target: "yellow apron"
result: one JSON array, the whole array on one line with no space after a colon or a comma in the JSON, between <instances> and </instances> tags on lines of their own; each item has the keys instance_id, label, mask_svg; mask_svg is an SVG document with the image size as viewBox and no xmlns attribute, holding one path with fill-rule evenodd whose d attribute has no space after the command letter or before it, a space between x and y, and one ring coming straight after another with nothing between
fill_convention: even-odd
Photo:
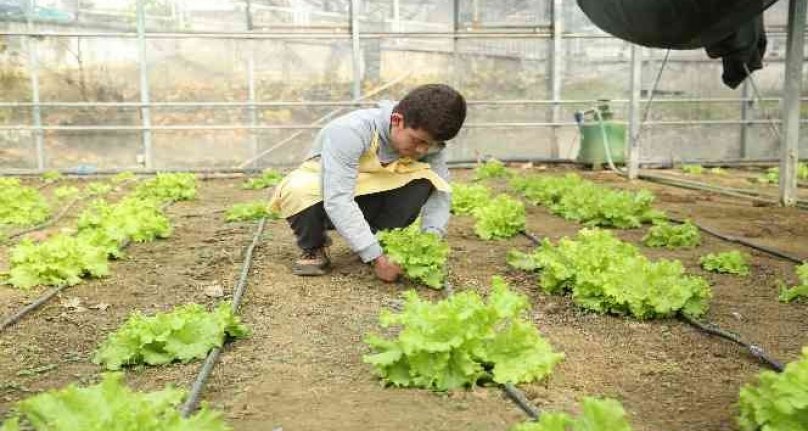
<instances>
[{"instance_id":1,"label":"yellow apron","mask_svg":"<svg viewBox=\"0 0 808 431\"><path fill-rule=\"evenodd\" d=\"M387 191L402 187L411 181L418 179L428 179L436 189L445 192L451 192L451 187L447 182L433 171L428 163L415 161L409 158L400 158L384 166L379 161L377 153L379 146L379 132L374 132L370 148L359 159L358 173L355 191L355 196L359 196ZM324 200L321 189L321 160L307 160L300 167L290 173L279 183L269 204L269 209L283 218L288 218Z\"/></svg>"}]
</instances>

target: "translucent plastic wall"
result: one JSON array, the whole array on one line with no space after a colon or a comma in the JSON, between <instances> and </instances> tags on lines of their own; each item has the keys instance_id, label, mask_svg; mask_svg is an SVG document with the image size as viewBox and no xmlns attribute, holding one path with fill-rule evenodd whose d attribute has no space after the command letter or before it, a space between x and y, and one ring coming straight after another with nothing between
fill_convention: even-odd
<instances>
[{"instance_id":1,"label":"translucent plastic wall","mask_svg":"<svg viewBox=\"0 0 808 431\"><path fill-rule=\"evenodd\" d=\"M0 168L38 168L33 87L36 81L43 130L41 144L46 168L128 169L145 165L142 77L148 84L151 168L219 168L295 164L301 160L320 124L353 108L306 103L352 101L357 76L362 102L398 98L418 84L441 81L456 86L471 102L467 126L449 148L452 160L469 160L488 155L503 158L575 159L579 138L572 114L594 105L598 99L609 99L618 121L626 121L630 89L630 46L597 30L571 0L555 0L560 9L553 12L553 0L357 0L355 9L357 43L352 39L351 0L282 0L224 1L158 0L145 2L145 64L141 63L135 0L45 1L28 25L24 15L7 10L0 25L0 103ZM730 90L721 83L721 61L708 59L703 50L671 52L658 83L656 78L667 52L643 49L642 99L648 100L651 89L656 89L640 135L643 161L667 163L685 160L723 160L777 158L776 137L769 119L779 122L785 40L786 2L779 2L766 15L770 31L766 67L755 74L756 91L747 87L747 98L764 100L743 104L744 89ZM59 36L30 37L19 34L28 31L63 34ZM52 106L60 102L77 102L71 106ZM802 140L803 151L808 152L808 140ZM295 102L287 106L271 105L278 102Z\"/></svg>"}]
</instances>

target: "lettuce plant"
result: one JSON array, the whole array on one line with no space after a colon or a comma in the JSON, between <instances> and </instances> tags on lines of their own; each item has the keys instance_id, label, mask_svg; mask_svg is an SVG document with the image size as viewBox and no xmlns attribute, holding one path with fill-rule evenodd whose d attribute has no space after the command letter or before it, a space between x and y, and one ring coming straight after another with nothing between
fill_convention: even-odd
<instances>
[{"instance_id":1,"label":"lettuce plant","mask_svg":"<svg viewBox=\"0 0 808 431\"><path fill-rule=\"evenodd\" d=\"M85 189L87 194L91 196L99 196L104 195L108 193L112 190L112 185L108 183L96 181L97 182L91 182L87 185Z\"/></svg>"},{"instance_id":2,"label":"lettuce plant","mask_svg":"<svg viewBox=\"0 0 808 431\"><path fill-rule=\"evenodd\" d=\"M475 209L486 204L491 199L491 191L486 186L479 184L470 184L454 183L452 186L452 192L451 196L452 202L452 213L459 215L463 215L472 214Z\"/></svg>"},{"instance_id":3,"label":"lettuce plant","mask_svg":"<svg viewBox=\"0 0 808 431\"><path fill-rule=\"evenodd\" d=\"M796 272L798 279L798 284L790 288L788 288L783 284L780 291L779 300L782 302L790 302L800 298L808 298L808 262L805 262L796 268Z\"/></svg>"},{"instance_id":4,"label":"lettuce plant","mask_svg":"<svg viewBox=\"0 0 808 431\"><path fill-rule=\"evenodd\" d=\"M449 246L441 237L433 233L421 232L414 223L411 227L380 231L377 235L383 248L391 260L402 267L406 276L435 289L442 289L446 263L449 253Z\"/></svg>"},{"instance_id":5,"label":"lettuce plant","mask_svg":"<svg viewBox=\"0 0 808 431\"><path fill-rule=\"evenodd\" d=\"M0 178L0 228L4 225L17 226L33 226L43 222L51 216L51 209L46 200L39 191L31 187L23 186L17 178Z\"/></svg>"},{"instance_id":6,"label":"lettuce plant","mask_svg":"<svg viewBox=\"0 0 808 431\"><path fill-rule=\"evenodd\" d=\"M43 242L35 243L29 239L24 239L11 249L9 278L7 282L15 287L26 289L39 285L54 286L71 286L79 283L84 275L95 277L101 277L108 274L107 254L104 249L84 239L62 234L52 236Z\"/></svg>"},{"instance_id":7,"label":"lettuce plant","mask_svg":"<svg viewBox=\"0 0 808 431\"><path fill-rule=\"evenodd\" d=\"M189 173L159 173L150 179L139 184L135 191L135 196L144 199L153 199L161 202L189 200L196 198L197 188L196 175Z\"/></svg>"},{"instance_id":8,"label":"lettuce plant","mask_svg":"<svg viewBox=\"0 0 808 431\"><path fill-rule=\"evenodd\" d=\"M574 302L585 309L603 313L627 314L639 319L665 317L681 312L696 317L703 315L707 309L711 291L707 282L699 277L686 275L681 262L667 260L651 261L641 254L635 246L617 239L610 232L598 229L585 229L580 231L574 239L563 238L555 245L545 239L534 252L529 254L513 251L509 253L508 262L512 267L529 271L540 270L539 285L546 293L559 294L570 291Z\"/></svg>"},{"instance_id":9,"label":"lettuce plant","mask_svg":"<svg viewBox=\"0 0 808 431\"><path fill-rule=\"evenodd\" d=\"M234 204L226 211L225 218L225 222L231 222L251 220L257 220L271 215L266 201L259 200Z\"/></svg>"},{"instance_id":10,"label":"lettuce plant","mask_svg":"<svg viewBox=\"0 0 808 431\"><path fill-rule=\"evenodd\" d=\"M801 356L795 361L787 364L783 372L764 371L759 374L754 384L746 384L741 390L739 396L739 405L740 413L737 421L742 431L798 431L805 430L808 425L808 347L803 347Z\"/></svg>"},{"instance_id":11,"label":"lettuce plant","mask_svg":"<svg viewBox=\"0 0 808 431\"><path fill-rule=\"evenodd\" d=\"M80 192L78 188L74 186L62 186L54 188L54 197L58 200L64 201L65 200L70 199L77 196Z\"/></svg>"},{"instance_id":12,"label":"lettuce plant","mask_svg":"<svg viewBox=\"0 0 808 431\"><path fill-rule=\"evenodd\" d=\"M747 261L747 256L743 253L736 250L720 253L712 253L701 257L699 261L703 269L713 272L722 273L733 274L741 276L745 276L749 275L750 271Z\"/></svg>"},{"instance_id":13,"label":"lettuce plant","mask_svg":"<svg viewBox=\"0 0 808 431\"><path fill-rule=\"evenodd\" d=\"M104 248L109 256L116 257L121 257L121 248L127 241L144 242L152 241L158 238L167 238L171 233L170 220L159 210L157 202L132 197L124 199L113 205L109 205L103 200L96 200L80 214L77 222L78 232L77 236L88 240L100 247Z\"/></svg>"},{"instance_id":14,"label":"lettuce plant","mask_svg":"<svg viewBox=\"0 0 808 431\"><path fill-rule=\"evenodd\" d=\"M681 248L690 248L698 246L701 242L701 235L698 227L689 220L682 224L673 224L663 221L656 222L649 230L642 240L645 245L651 247L665 247L670 249Z\"/></svg>"},{"instance_id":15,"label":"lettuce plant","mask_svg":"<svg viewBox=\"0 0 808 431\"><path fill-rule=\"evenodd\" d=\"M495 276L488 300L484 301L476 292L468 291L459 292L446 299L433 303L422 299L413 291L405 293L405 303L402 312L382 311L380 318L382 328L394 326L401 328L396 337L388 338L373 334L366 336L365 341L372 349L372 353L363 357L366 363L373 365L377 374L388 384L401 387L418 387L442 391L474 385L482 379L491 379L499 383L518 383L535 381L547 377L557 363L563 359L563 354L554 352L549 343L542 338L532 322L522 317L529 307L527 298L512 292L501 278Z\"/></svg>"},{"instance_id":16,"label":"lettuce plant","mask_svg":"<svg viewBox=\"0 0 808 431\"><path fill-rule=\"evenodd\" d=\"M489 201L485 205L481 206L474 210L473 214L476 221L474 227L475 232L480 239L489 240L495 240L511 238L525 229L526 215L524 206L521 201L514 199L507 195L502 194Z\"/></svg>"},{"instance_id":17,"label":"lettuce plant","mask_svg":"<svg viewBox=\"0 0 808 431\"><path fill-rule=\"evenodd\" d=\"M50 171L45 172L41 175L42 179L45 183L52 183L57 181L63 178L63 176L61 172L55 170Z\"/></svg>"},{"instance_id":18,"label":"lettuce plant","mask_svg":"<svg viewBox=\"0 0 808 431\"><path fill-rule=\"evenodd\" d=\"M491 159L478 165L478 166L475 170L475 180L481 180L497 178L505 178L510 176L511 174L504 163L496 159Z\"/></svg>"},{"instance_id":19,"label":"lettuce plant","mask_svg":"<svg viewBox=\"0 0 808 431\"><path fill-rule=\"evenodd\" d=\"M704 173L705 169L703 166L696 164L686 164L681 166L681 170L685 173L688 174L692 174L699 175Z\"/></svg>"},{"instance_id":20,"label":"lettuce plant","mask_svg":"<svg viewBox=\"0 0 808 431\"><path fill-rule=\"evenodd\" d=\"M528 200L535 204L547 206L550 211L567 219L593 226L615 227L623 229L640 227L644 223L648 223L664 217L663 213L653 209L652 204L655 198L651 191L643 190L636 192L616 190L587 181L575 174L569 174L561 177L544 175L515 178L511 182L511 187L517 190Z\"/></svg>"},{"instance_id":21,"label":"lettuce plant","mask_svg":"<svg viewBox=\"0 0 808 431\"><path fill-rule=\"evenodd\" d=\"M259 177L249 179L241 186L245 189L264 189L278 184L282 179L284 175L274 169L268 168L270 169L265 169Z\"/></svg>"},{"instance_id":22,"label":"lettuce plant","mask_svg":"<svg viewBox=\"0 0 808 431\"><path fill-rule=\"evenodd\" d=\"M526 422L511 428L510 431L631 431L632 429L626 417L626 413L619 401L607 398L602 399L591 397L585 397L581 403L581 413L577 418L563 412L543 412L538 421L532 422Z\"/></svg>"},{"instance_id":23,"label":"lettuce plant","mask_svg":"<svg viewBox=\"0 0 808 431\"><path fill-rule=\"evenodd\" d=\"M206 311L200 304L188 304L177 307L170 312L147 316L135 311L119 329L108 336L95 353L93 361L108 370L118 370L125 366L140 364L153 365L167 364L174 361L187 362L205 357L212 348L222 346L227 336L238 338L247 336L249 331L232 311L229 303L224 302L211 312Z\"/></svg>"},{"instance_id":24,"label":"lettuce plant","mask_svg":"<svg viewBox=\"0 0 808 431\"><path fill-rule=\"evenodd\" d=\"M49 431L227 431L231 429L223 421L221 412L211 410L204 406L191 416L183 419L178 408L185 396L185 391L169 387L155 392L137 392L130 389L123 383L124 377L122 373L106 373L99 384L83 387L72 385L62 389L47 391L30 397L16 404L14 414L0 426L0 431L19 431L24 430Z\"/></svg>"}]
</instances>

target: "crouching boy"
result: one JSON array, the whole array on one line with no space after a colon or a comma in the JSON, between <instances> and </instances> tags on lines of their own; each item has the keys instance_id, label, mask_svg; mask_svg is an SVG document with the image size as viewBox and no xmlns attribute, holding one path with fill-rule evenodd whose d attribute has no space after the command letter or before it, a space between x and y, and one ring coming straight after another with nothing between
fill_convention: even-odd
<instances>
[{"instance_id":1,"label":"crouching boy","mask_svg":"<svg viewBox=\"0 0 808 431\"><path fill-rule=\"evenodd\" d=\"M466 104L463 96L447 85L430 84L416 87L398 102L382 102L375 108L358 110L333 120L319 132L305 162L284 178L275 191L269 206L290 224L302 253L293 266L293 272L299 276L327 274L330 262L326 249L330 242L325 230L335 229L364 262L372 264L376 276L385 281L395 281L401 273L401 268L386 257L375 235L376 231L408 226L421 214L421 229L444 236L449 218L451 202L448 170L444 154L445 142L456 136L465 120Z\"/></svg>"}]
</instances>

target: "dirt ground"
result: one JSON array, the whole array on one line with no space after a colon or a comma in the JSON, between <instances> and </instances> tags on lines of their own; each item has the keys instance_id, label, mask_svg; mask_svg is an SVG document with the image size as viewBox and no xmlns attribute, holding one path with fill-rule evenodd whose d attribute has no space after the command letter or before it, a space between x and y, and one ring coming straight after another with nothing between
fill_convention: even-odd
<instances>
[{"instance_id":1,"label":"dirt ground","mask_svg":"<svg viewBox=\"0 0 808 431\"><path fill-rule=\"evenodd\" d=\"M290 229L281 221L270 222L254 257L254 266L241 314L254 334L228 346L202 397L213 406L223 408L229 423L237 430L358 430L505 430L526 416L494 387L440 394L421 390L384 388L360 359L368 350L361 341L366 332L376 329L379 310L398 303L402 290L414 287L432 299L442 294L404 282L388 285L374 280L371 273L337 237L332 252L335 269L328 277L299 278L289 272L296 254ZM457 289L487 290L491 275L503 274L534 302L532 317L540 330L566 358L546 382L519 386L538 408L574 411L580 398L587 395L613 396L623 402L635 431L734 430L738 389L763 368L746 352L726 342L705 335L674 319L646 322L579 311L568 298L538 293L535 276L508 269L504 256L512 247L527 251L533 246L522 236L506 241L484 242L473 236L473 219L456 216L450 226L451 278ZM254 232L255 223L224 224L220 210L236 202L262 197L262 192L240 190L240 179L201 182L199 200L174 204L168 211L176 229L170 239L128 247L127 258L113 263L111 277L80 283L0 335L0 415L28 394L74 382L96 381L101 370L89 362L92 352L107 333L117 328L134 309L152 312L190 301L212 304L219 300L205 295L210 285L220 284L228 297L237 278L244 249ZM778 303L776 280L794 281L794 265L750 250L753 274L746 278L704 273L697 265L699 255L739 247L705 235L703 245L695 250L673 251L641 248L649 257L680 258L691 273L702 275L713 283L714 295L707 318L759 344L771 355L785 361L796 359L801 347L808 344L808 305ZM745 201L647 183L630 184L607 173L583 172L585 176L619 187L652 189L658 196L658 207L673 215L690 217L713 228L808 258L808 212L755 206ZM189 387L199 367L198 363L127 370L128 381L135 387L154 390L168 383ZM528 230L537 236L553 238L575 234L581 226L550 214L544 208L528 206ZM0 285L0 316L7 316L39 292L22 293ZM637 243L646 229L619 231L619 237ZM469 178L469 172L457 171L457 178Z\"/></svg>"}]
</instances>

